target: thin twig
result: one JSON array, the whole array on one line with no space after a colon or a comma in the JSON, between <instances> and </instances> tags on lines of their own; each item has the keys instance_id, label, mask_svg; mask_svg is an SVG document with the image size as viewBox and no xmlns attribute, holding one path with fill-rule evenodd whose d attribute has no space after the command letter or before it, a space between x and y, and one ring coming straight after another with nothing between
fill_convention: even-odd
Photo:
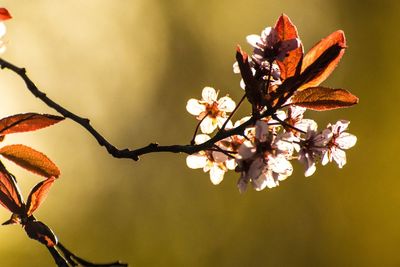
<instances>
[{"instance_id":1,"label":"thin twig","mask_svg":"<svg viewBox=\"0 0 400 267\"><path fill-rule=\"evenodd\" d=\"M125 149L118 149L108 141L95 129L90 124L90 120L79 116L68 110L48 97L45 93L39 90L32 80L28 77L24 68L20 68L5 60L0 58L0 67L3 69L9 69L21 77L25 83L28 89L31 93L42 101L48 106L56 111L63 116L72 120L79 124L87 130L98 142L100 146L104 146L110 155L116 158L123 158L132 159L136 161L139 160L139 156L150 153L161 152L184 153L191 154L211 148L216 142L233 135L240 135L246 127L254 124L256 120L274 114L276 110L275 108L269 109L261 115L257 114L253 116L247 121L235 128L219 132L211 139L204 143L196 145L177 145L161 146L156 143L152 143L141 148L132 150L127 148Z\"/></svg>"},{"instance_id":2,"label":"thin twig","mask_svg":"<svg viewBox=\"0 0 400 267\"><path fill-rule=\"evenodd\" d=\"M244 94L234 109L225 121L220 129L220 131L224 131L227 124L233 116L238 109L242 103L246 96L246 94Z\"/></svg>"},{"instance_id":3,"label":"thin twig","mask_svg":"<svg viewBox=\"0 0 400 267\"><path fill-rule=\"evenodd\" d=\"M200 120L196 127L192 138L190 142L191 145L194 145L195 143L195 139L199 128L201 124L204 120L209 114L210 113L206 113L204 117Z\"/></svg>"},{"instance_id":4,"label":"thin twig","mask_svg":"<svg viewBox=\"0 0 400 267\"><path fill-rule=\"evenodd\" d=\"M237 152L226 150L223 149L216 145L214 145L213 148L208 149L208 151L212 151L219 152L224 154L230 158L235 158L234 154L237 154Z\"/></svg>"}]
</instances>

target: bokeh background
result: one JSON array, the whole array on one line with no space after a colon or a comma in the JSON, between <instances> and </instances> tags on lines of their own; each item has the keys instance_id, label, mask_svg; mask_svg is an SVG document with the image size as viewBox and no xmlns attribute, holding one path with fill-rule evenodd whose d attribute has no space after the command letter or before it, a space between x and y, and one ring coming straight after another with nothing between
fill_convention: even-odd
<instances>
[{"instance_id":1,"label":"bokeh background","mask_svg":"<svg viewBox=\"0 0 400 267\"><path fill-rule=\"evenodd\" d=\"M321 126L339 119L351 119L350 132L358 136L357 146L348 152L348 163L341 171L333 164L319 168L311 178L304 178L302 165L295 164L295 174L277 188L258 192L251 190L242 195L236 189L237 173L228 173L220 186L213 186L203 171L187 169L184 155L170 154L152 154L143 156L140 162L114 159L81 127L69 120L42 131L6 137L5 144L24 143L44 152L55 161L62 170L62 175L35 216L53 228L61 241L74 252L90 260L104 262L119 259L137 266L400 266L400 177L398 168L399 94L398 86L399 64L399 1L379 0L354 1L344 0L263 1L251 0L190 1L186 0L113 0L60 1L48 0L4 0L1 4L9 9L15 19L7 22L8 49L3 58L27 69L31 78L53 99L80 115L89 117L96 128L118 147L138 148L154 141L164 144L185 144L190 140L196 121L184 110L188 98L199 97L203 86L213 86L238 101L242 93L238 85L240 78L232 73L235 47L238 42L249 52L244 36L253 33L259 34L264 27L273 25L281 13L287 13L297 26L307 51L315 42L337 29L344 29L348 40L348 48L339 66L325 84L329 86L348 89L360 97L360 104L350 109L320 113L308 111L308 116L317 120ZM0 227L0 266L53 266L53 260L42 245L29 239L19 226ZM0 71L0 116L29 111L55 113L27 91L21 79L9 71ZM15 173L26 195L39 178L6 161L9 169ZM9 214L3 207L0 211L1 220L8 220ZM238 115L246 115L249 109L243 108Z\"/></svg>"}]
</instances>

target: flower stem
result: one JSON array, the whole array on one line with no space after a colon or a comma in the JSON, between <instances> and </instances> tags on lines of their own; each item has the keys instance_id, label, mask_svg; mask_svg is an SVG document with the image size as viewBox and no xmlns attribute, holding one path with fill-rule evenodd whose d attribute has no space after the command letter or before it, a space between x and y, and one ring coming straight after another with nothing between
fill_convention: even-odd
<instances>
[{"instance_id":1,"label":"flower stem","mask_svg":"<svg viewBox=\"0 0 400 267\"><path fill-rule=\"evenodd\" d=\"M244 94L238 103L235 108L228 117L225 121L221 128L220 127L220 131L223 131L225 128L227 124L233 116L243 102L246 96L246 94Z\"/></svg>"},{"instance_id":2,"label":"flower stem","mask_svg":"<svg viewBox=\"0 0 400 267\"><path fill-rule=\"evenodd\" d=\"M197 134L199 128L204 119L209 115L209 111L199 122L196 127L192 138L190 142L191 145L194 145L195 143L195 138Z\"/></svg>"}]
</instances>

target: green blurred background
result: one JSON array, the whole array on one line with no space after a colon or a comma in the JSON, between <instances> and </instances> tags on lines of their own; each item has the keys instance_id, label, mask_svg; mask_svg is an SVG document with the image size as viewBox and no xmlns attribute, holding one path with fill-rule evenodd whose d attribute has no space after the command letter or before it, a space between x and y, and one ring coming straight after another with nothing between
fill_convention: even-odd
<instances>
[{"instance_id":1,"label":"green blurred background","mask_svg":"<svg viewBox=\"0 0 400 267\"><path fill-rule=\"evenodd\" d=\"M52 98L78 114L89 117L96 128L118 147L136 148L155 141L165 144L183 144L189 141L196 122L184 109L188 98L199 97L203 86L213 86L238 101L242 93L238 85L240 78L232 73L235 46L238 42L249 52L245 37L275 23L281 13L287 13L297 26L307 51L317 41L337 29L344 29L348 40L348 48L339 66L325 84L329 86L348 89L360 97L360 104L354 108L321 113L309 112L308 116L316 119L321 127L339 119L351 119L350 132L358 136L357 146L348 152L348 164L341 170L333 164L319 168L311 178L304 178L302 165L295 164L295 174L277 188L258 192L251 190L242 195L236 189L237 173L229 173L221 185L213 186L205 173L185 167L185 155L169 154L152 154L143 156L140 162L114 159L82 128L69 120L47 130L7 137L5 143L24 143L44 152L60 166L62 175L35 216L53 228L61 241L79 255L99 262L120 259L134 266L400 266L400 185L397 156L400 143L396 138L398 130L399 92L396 80L399 73L399 1L332 1L316 0L290 1L223 0L217 1L153 0L141 1L115 0L58 1L50 0L4 0L1 4L9 9L15 18L7 23L8 50L3 58L27 69L31 78ZM53 261L44 247L28 238L19 226L0 227L0 266L53 266ZM1 98L0 116L29 111L54 113L26 90L20 78L6 70L0 72ZM39 178L6 161L7 166L15 173L26 195ZM9 212L0 208L0 220L8 220ZM247 113L244 107L239 115Z\"/></svg>"}]
</instances>

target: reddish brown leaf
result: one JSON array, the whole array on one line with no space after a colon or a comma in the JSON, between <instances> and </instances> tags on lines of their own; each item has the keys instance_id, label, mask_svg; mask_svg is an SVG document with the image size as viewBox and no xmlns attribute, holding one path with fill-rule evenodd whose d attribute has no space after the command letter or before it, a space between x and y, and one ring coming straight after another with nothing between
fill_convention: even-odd
<instances>
[{"instance_id":1,"label":"reddish brown leaf","mask_svg":"<svg viewBox=\"0 0 400 267\"><path fill-rule=\"evenodd\" d=\"M311 87L313 88L308 88L302 91L298 91L291 99L290 103L296 105L304 107L313 110L321 111L341 108L348 107L354 105L358 103L358 98L349 92L343 89L334 89L323 87Z\"/></svg>"},{"instance_id":2,"label":"reddish brown leaf","mask_svg":"<svg viewBox=\"0 0 400 267\"><path fill-rule=\"evenodd\" d=\"M12 18L10 14L7 9L3 8L0 8L0 21L2 21L7 20Z\"/></svg>"},{"instance_id":3,"label":"reddish brown leaf","mask_svg":"<svg viewBox=\"0 0 400 267\"><path fill-rule=\"evenodd\" d=\"M57 245L58 241L57 238L53 232L48 226L43 223L42 222L33 220L34 221L29 220L24 226L24 228L26 232L29 237L40 242L48 247L52 247L56 245Z\"/></svg>"},{"instance_id":4,"label":"reddish brown leaf","mask_svg":"<svg viewBox=\"0 0 400 267\"><path fill-rule=\"evenodd\" d=\"M247 53L241 50L240 46L237 47L236 59L238 63L241 75L246 86L245 85L246 96L249 101L253 106L257 106L262 99L262 97L259 90L258 89L258 81L254 78L249 62Z\"/></svg>"},{"instance_id":5,"label":"reddish brown leaf","mask_svg":"<svg viewBox=\"0 0 400 267\"><path fill-rule=\"evenodd\" d=\"M303 55L303 46L301 45L297 49L290 51L287 57L282 61L276 61L280 69L281 75L281 79L283 80L294 75L296 71L297 66L301 60ZM275 25L275 29L278 33L279 39L283 41L292 39L299 38L296 26L292 23L288 16L283 13L279 18Z\"/></svg>"},{"instance_id":6,"label":"reddish brown leaf","mask_svg":"<svg viewBox=\"0 0 400 267\"><path fill-rule=\"evenodd\" d=\"M6 158L12 161L18 165L36 174L46 177L51 177L53 176L57 178L60 174L58 167L45 155L25 145L18 144L16 145L10 145L0 148L0 154Z\"/></svg>"},{"instance_id":7,"label":"reddish brown leaf","mask_svg":"<svg viewBox=\"0 0 400 267\"><path fill-rule=\"evenodd\" d=\"M32 190L29 196L28 197L26 207L27 213L26 211L27 216L30 216L40 205L46 198L49 191L51 187L55 180L55 176L45 180L37 184Z\"/></svg>"},{"instance_id":8,"label":"reddish brown leaf","mask_svg":"<svg viewBox=\"0 0 400 267\"><path fill-rule=\"evenodd\" d=\"M302 64L302 72L308 67L316 61L327 49L335 45L339 45L342 49L338 55L328 64L322 72L311 80L301 86L299 89L302 90L309 87L313 87L317 86L325 80L332 72L336 67L342 57L344 53L344 49L346 46L346 41L345 36L343 31L339 30L334 32L322 40L313 47L304 57Z\"/></svg>"},{"instance_id":9,"label":"reddish brown leaf","mask_svg":"<svg viewBox=\"0 0 400 267\"><path fill-rule=\"evenodd\" d=\"M59 122L64 119L63 117L46 114L26 113L24 114L19 114L7 117L0 120L0 135L5 135L9 134L14 133L24 132L37 130L54 124Z\"/></svg>"},{"instance_id":10,"label":"reddish brown leaf","mask_svg":"<svg viewBox=\"0 0 400 267\"><path fill-rule=\"evenodd\" d=\"M9 173L0 161L0 204L10 211L14 213L21 213L22 201L22 197L17 185L14 177Z\"/></svg>"}]
</instances>

